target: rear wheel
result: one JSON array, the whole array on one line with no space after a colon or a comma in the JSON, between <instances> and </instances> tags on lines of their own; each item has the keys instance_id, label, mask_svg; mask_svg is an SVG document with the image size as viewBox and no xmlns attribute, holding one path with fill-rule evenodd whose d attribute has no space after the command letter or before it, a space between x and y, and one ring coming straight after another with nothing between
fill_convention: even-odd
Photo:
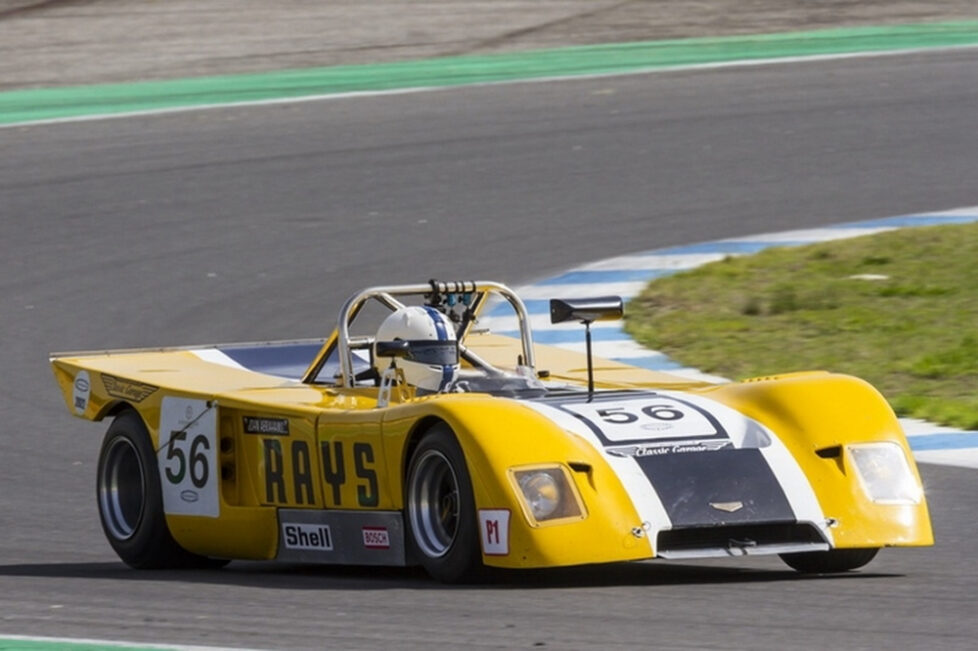
<instances>
[{"instance_id":1,"label":"rear wheel","mask_svg":"<svg viewBox=\"0 0 978 651\"><path fill-rule=\"evenodd\" d=\"M215 567L228 561L210 559L187 552L174 541L167 526L163 509L162 494L155 456L147 429L138 414L128 410L116 417L106 432L99 455L97 475L97 501L102 526L108 541L120 558L129 566L140 569L184 567Z\"/></svg>"},{"instance_id":2,"label":"rear wheel","mask_svg":"<svg viewBox=\"0 0 978 651\"><path fill-rule=\"evenodd\" d=\"M874 559L879 550L878 548L863 548L861 549L837 549L821 552L808 552L784 554L780 555L783 561L795 570L805 573L837 573L857 569L864 566Z\"/></svg>"},{"instance_id":3,"label":"rear wheel","mask_svg":"<svg viewBox=\"0 0 978 651\"><path fill-rule=\"evenodd\" d=\"M406 481L405 510L408 547L432 577L441 581L453 583L477 579L482 567L473 492L462 451L449 426L440 423L426 433L411 457Z\"/></svg>"}]
</instances>

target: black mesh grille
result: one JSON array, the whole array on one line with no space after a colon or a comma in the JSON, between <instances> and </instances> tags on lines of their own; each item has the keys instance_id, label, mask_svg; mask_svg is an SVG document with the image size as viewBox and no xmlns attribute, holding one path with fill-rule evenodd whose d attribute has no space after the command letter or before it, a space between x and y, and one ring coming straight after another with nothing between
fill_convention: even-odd
<instances>
[{"instance_id":1,"label":"black mesh grille","mask_svg":"<svg viewBox=\"0 0 978 651\"><path fill-rule=\"evenodd\" d=\"M815 543L825 543L824 539L815 527L809 524L787 523L768 523L764 524L682 528L659 532L657 542L658 553L737 547L760 547L772 545Z\"/></svg>"}]
</instances>

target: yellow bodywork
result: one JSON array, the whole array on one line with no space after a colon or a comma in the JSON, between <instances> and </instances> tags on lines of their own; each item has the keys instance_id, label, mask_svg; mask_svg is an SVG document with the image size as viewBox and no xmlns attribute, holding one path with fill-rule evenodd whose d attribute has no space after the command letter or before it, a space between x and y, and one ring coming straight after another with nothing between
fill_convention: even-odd
<instances>
[{"instance_id":1,"label":"yellow bodywork","mask_svg":"<svg viewBox=\"0 0 978 651\"><path fill-rule=\"evenodd\" d=\"M463 448L477 508L510 511L508 554L483 556L487 565L516 568L543 567L654 558L653 540L642 531L643 523L614 469L594 446L517 401L480 394L444 394L422 397L396 391L389 407L377 408L377 389L314 385L214 363L193 349L167 349L55 355L51 364L70 411L83 418L97 421L130 407L139 413L157 450L166 447L159 431L162 400L167 396L207 400L217 405L220 515L213 517L167 514L167 522L176 542L191 552L224 558L271 559L278 555L278 508L395 511L403 510L405 469L413 445L426 426L441 420L449 425ZM821 508L834 522L831 530L836 548L925 545L933 543L926 503L896 506L869 501L853 470L845 445L862 441L893 441L911 458L907 442L890 408L874 389L858 379L825 373L813 373L719 385L698 383L605 360L595 360L596 388L680 390L725 404L775 431L810 481ZM510 468L559 463L574 483L585 511L581 517L553 523L532 523L510 477ZM586 383L585 356L537 345L537 368L548 370L550 380L582 385ZM487 334L469 336L465 345L499 368L514 368L519 347L513 339ZM287 422L287 435L246 431L248 421L267 425ZM77 381L84 371L87 396L79 401ZM835 457L818 454L835 446L841 451Z\"/></svg>"},{"instance_id":2,"label":"yellow bodywork","mask_svg":"<svg viewBox=\"0 0 978 651\"><path fill-rule=\"evenodd\" d=\"M919 504L877 504L867 497L855 474L848 446L855 443L886 441L899 445L908 459L912 459L912 453L894 413L880 394L866 382L854 377L824 373L801 373L716 386L702 391L705 395L731 406L776 432L799 463L812 486L824 513L838 522L832 529L836 547L924 546L934 544L926 502L922 499ZM839 448L839 456L821 458L816 451ZM916 466L911 462L911 469L918 484L920 479Z\"/></svg>"}]
</instances>

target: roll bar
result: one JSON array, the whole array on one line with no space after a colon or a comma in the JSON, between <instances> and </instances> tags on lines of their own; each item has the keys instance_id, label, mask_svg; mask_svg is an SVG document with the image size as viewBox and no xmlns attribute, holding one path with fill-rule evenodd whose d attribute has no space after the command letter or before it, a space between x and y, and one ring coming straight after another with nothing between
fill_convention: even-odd
<instances>
[{"instance_id":1,"label":"roll bar","mask_svg":"<svg viewBox=\"0 0 978 651\"><path fill-rule=\"evenodd\" d=\"M485 306L485 299L491 294L498 294L507 300L516 312L520 329L524 364L535 371L535 359L528 313L523 302L508 286L492 281L441 281L433 280L426 284L382 286L367 288L352 296L345 302L340 312L337 327L337 343L342 386L353 388L355 381L351 340L349 325L369 299L376 299L393 311L405 306L395 297L408 295L433 297L437 299L436 306L442 297L461 294L477 294L479 299L473 302L473 309L476 315ZM460 343L466 332L458 332Z\"/></svg>"}]
</instances>

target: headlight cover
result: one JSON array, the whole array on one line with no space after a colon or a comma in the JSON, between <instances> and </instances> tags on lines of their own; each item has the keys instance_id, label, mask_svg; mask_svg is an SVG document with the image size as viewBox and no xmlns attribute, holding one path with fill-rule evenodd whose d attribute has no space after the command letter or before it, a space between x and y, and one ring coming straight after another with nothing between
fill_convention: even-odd
<instances>
[{"instance_id":1,"label":"headlight cover","mask_svg":"<svg viewBox=\"0 0 978 651\"><path fill-rule=\"evenodd\" d=\"M583 519L584 511L580 497L566 468L560 465L541 466L514 468L510 469L510 475L530 524L536 526L542 523L550 524L565 521L569 519Z\"/></svg>"},{"instance_id":2,"label":"headlight cover","mask_svg":"<svg viewBox=\"0 0 978 651\"><path fill-rule=\"evenodd\" d=\"M847 445L847 450L859 477L863 490L872 501L882 504L919 504L923 496L923 491L912 470L902 447L892 442L876 442Z\"/></svg>"}]
</instances>

